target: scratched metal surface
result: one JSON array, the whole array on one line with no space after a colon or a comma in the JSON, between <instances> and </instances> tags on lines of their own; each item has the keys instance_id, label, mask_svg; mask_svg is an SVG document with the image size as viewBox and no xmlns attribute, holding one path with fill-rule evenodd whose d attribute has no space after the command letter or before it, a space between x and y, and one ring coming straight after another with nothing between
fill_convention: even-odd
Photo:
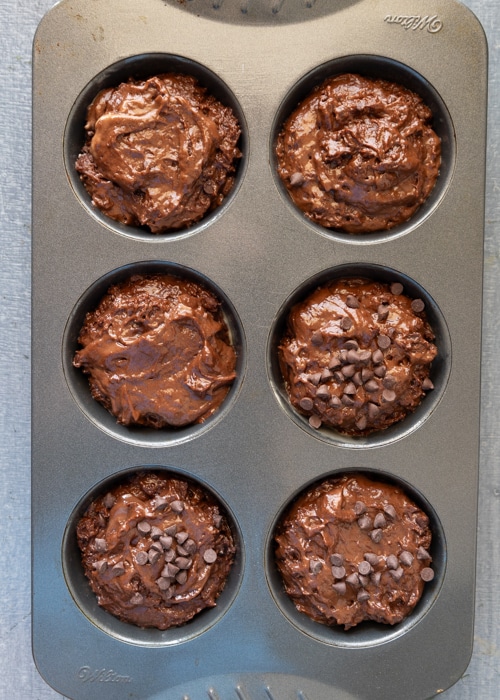
<instances>
[{"instance_id":1,"label":"scratched metal surface","mask_svg":"<svg viewBox=\"0 0 500 700\"><path fill-rule=\"evenodd\" d=\"M0 21L3 59L0 63L2 137L0 141L1 193L1 267L0 341L2 405L0 409L0 488L4 528L0 546L0 698L47 699L61 697L44 682L36 670L31 653L30 534L30 257L31 143L30 139L31 109L31 45L34 32L42 15L54 4L49 0L0 0ZM486 205L481 437L475 639L472 661L462 679L440 696L456 700L492 699L498 697L500 662L500 552L498 546L498 533L500 529L500 423L499 366L497 356L500 327L498 311L500 307L500 167L499 163L500 121L497 116L500 105L500 11L497 0L469 0L465 4L474 11L482 23L488 38L490 54L490 86Z\"/></svg>"}]
</instances>

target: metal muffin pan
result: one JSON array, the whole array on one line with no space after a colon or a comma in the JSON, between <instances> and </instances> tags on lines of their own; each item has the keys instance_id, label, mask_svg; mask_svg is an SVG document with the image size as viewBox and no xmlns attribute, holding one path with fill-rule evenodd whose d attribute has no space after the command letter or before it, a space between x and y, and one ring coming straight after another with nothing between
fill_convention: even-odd
<instances>
[{"instance_id":1,"label":"metal muffin pan","mask_svg":"<svg viewBox=\"0 0 500 700\"><path fill-rule=\"evenodd\" d=\"M33 124L33 427L32 437L33 649L39 672L58 692L76 700L125 697L146 699L249 698L428 698L453 684L466 669L472 650L478 462L487 50L483 31L471 12L454 0L418 3L384 0L209 2L198 0L63 0L43 18L34 41ZM350 236L318 228L294 209L275 175L273 145L281 121L300 96L325 75L348 70L398 80L417 90L434 110L436 128L443 141L443 168L433 196L408 224L382 234ZM166 70L193 73L236 112L242 125L242 157L235 188L223 206L198 225L175 234L157 236L110 221L93 210L71 166L81 144L86 103L101 86ZM317 283L346 273L401 280L409 293L424 297L440 353L432 369L435 387L415 414L384 434L353 441L328 431L314 431L288 407L276 363L275 348L289 305ZM200 280L222 297L224 313L239 356L238 379L221 410L210 422L182 431L122 430L86 393L85 380L70 364L81 319L111 282L131 272L161 269ZM358 469L399 484L425 508L431 519L435 576L412 615L395 628L367 624L348 632L319 625L298 614L282 592L273 559L272 532L281 512L295 495L321 477ZM79 565L73 526L91 497L123 475L141 468L163 469L189 478L211 490L227 510L239 547L237 560L218 606L181 628L161 633L120 623L97 606Z\"/></svg>"}]
</instances>

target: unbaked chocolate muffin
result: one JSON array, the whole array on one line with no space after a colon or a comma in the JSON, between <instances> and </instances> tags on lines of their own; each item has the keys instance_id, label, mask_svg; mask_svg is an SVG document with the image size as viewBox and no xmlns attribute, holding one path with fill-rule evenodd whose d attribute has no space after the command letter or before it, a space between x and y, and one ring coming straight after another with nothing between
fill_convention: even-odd
<instances>
[{"instance_id":1,"label":"unbaked chocolate muffin","mask_svg":"<svg viewBox=\"0 0 500 700\"><path fill-rule=\"evenodd\" d=\"M121 620L143 628L156 628L163 630L184 624L205 608L213 607L225 584L234 560L236 548L226 517L210 494L198 486L178 478L146 471L131 477L93 501L77 524L77 538L85 574L100 606Z\"/></svg>"},{"instance_id":2,"label":"unbaked chocolate muffin","mask_svg":"<svg viewBox=\"0 0 500 700\"><path fill-rule=\"evenodd\" d=\"M428 516L408 498L400 488L359 474L327 479L312 487L298 497L285 514L275 530L276 561L286 591L298 610L317 622L331 626L342 625L347 630L366 620L393 625L400 622L410 614L421 597L426 582L434 578L429 549L432 540Z\"/></svg>"},{"instance_id":3,"label":"unbaked chocolate muffin","mask_svg":"<svg viewBox=\"0 0 500 700\"><path fill-rule=\"evenodd\" d=\"M224 400L236 376L236 353L229 339L229 332L221 313L219 300L199 284L169 275L153 274L134 276L110 287L95 310L87 314L78 339L82 348L75 353L73 364L88 376L92 397L99 402L123 425L140 425L155 428L180 427L203 422L217 410Z\"/></svg>"},{"instance_id":4,"label":"unbaked chocolate muffin","mask_svg":"<svg viewBox=\"0 0 500 700\"><path fill-rule=\"evenodd\" d=\"M326 80L301 102L285 122L277 141L276 149L278 173L295 205L312 221L324 227L354 234L361 234L387 230L408 220L428 197L438 178L441 160L441 141L432 128L432 113L417 94L398 84L379 79L373 79L354 74L343 74Z\"/></svg>"},{"instance_id":5,"label":"unbaked chocolate muffin","mask_svg":"<svg viewBox=\"0 0 500 700\"><path fill-rule=\"evenodd\" d=\"M113 220L129 225L146 227L153 233L162 233L187 227L198 221L207 213L218 207L233 187L236 163L241 156L238 146L241 131L239 123L232 110L207 93L191 75L163 74L144 80L128 80L117 87L101 90L88 108L85 144L76 162L76 169L95 206Z\"/></svg>"},{"instance_id":6,"label":"unbaked chocolate muffin","mask_svg":"<svg viewBox=\"0 0 500 700\"><path fill-rule=\"evenodd\" d=\"M412 299L403 294L403 286L397 282L391 285L360 278L347 278L333 281L318 288L303 301L295 305L290 312L285 333L278 347L279 361L287 393L293 407L308 418L312 428L328 427L342 433L357 436L383 430L404 418L416 408L433 385L429 376L431 364L438 351L433 342L434 334L425 316L424 303L421 299Z\"/></svg>"}]
</instances>

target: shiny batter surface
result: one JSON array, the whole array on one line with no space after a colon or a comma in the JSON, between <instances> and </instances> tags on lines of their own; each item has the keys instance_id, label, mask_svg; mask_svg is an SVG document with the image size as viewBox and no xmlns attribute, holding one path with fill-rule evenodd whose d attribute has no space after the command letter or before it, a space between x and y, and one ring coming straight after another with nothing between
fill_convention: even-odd
<instances>
[{"instance_id":1,"label":"shiny batter surface","mask_svg":"<svg viewBox=\"0 0 500 700\"><path fill-rule=\"evenodd\" d=\"M100 92L89 106L86 127L86 143L76 162L76 168L95 206L111 218L124 224L147 227L152 233L160 233L189 226L198 221L208 212L219 206L234 184L235 164L241 155L238 146L241 130L233 111L205 92L193 77L185 75L164 74L140 81L132 80Z\"/></svg>"},{"instance_id":2,"label":"shiny batter surface","mask_svg":"<svg viewBox=\"0 0 500 700\"><path fill-rule=\"evenodd\" d=\"M351 435L363 435L382 430L401 420L419 405L426 392L434 388L429 376L431 364L437 353L433 332L425 317L424 304L421 299L411 299L403 294L403 286L398 283L390 285L363 279L347 278L334 281L317 289L304 301L293 307L289 315L287 329L278 349L280 365L288 395L293 407L302 414L308 416L310 425L315 428L323 426Z\"/></svg>"},{"instance_id":3,"label":"shiny batter surface","mask_svg":"<svg viewBox=\"0 0 500 700\"><path fill-rule=\"evenodd\" d=\"M124 425L141 425L156 428L179 427L202 422L220 406L235 378L236 352L229 342L227 328L220 312L218 299L198 284L167 275L155 274L143 276L138 275L110 288L95 310L87 314L78 339L83 348L75 353L73 364L88 375L91 394Z\"/></svg>"},{"instance_id":4,"label":"shiny batter surface","mask_svg":"<svg viewBox=\"0 0 500 700\"><path fill-rule=\"evenodd\" d=\"M285 589L299 611L316 621L330 626L341 625L348 629L366 620L394 625L409 615L421 597L425 582L434 578L429 551L431 540L428 516L420 509L398 488L385 483L375 482L362 475L348 476L333 478L316 485L297 499L278 526L276 533L276 562L283 579Z\"/></svg>"},{"instance_id":5,"label":"shiny batter surface","mask_svg":"<svg viewBox=\"0 0 500 700\"><path fill-rule=\"evenodd\" d=\"M438 177L441 160L441 141L431 127L432 113L419 96L400 85L377 79L370 79L354 74L344 74L327 80L313 91L295 110L285 123L278 139L276 148L278 172L294 203L312 221L322 226L354 234L367 233L389 229L409 219L430 194Z\"/></svg>"},{"instance_id":6,"label":"shiny batter surface","mask_svg":"<svg viewBox=\"0 0 500 700\"><path fill-rule=\"evenodd\" d=\"M216 600L223 589L234 559L235 547L229 526L212 497L196 485L156 473L147 473L137 475L93 501L77 525L77 539L81 551L83 568L100 606L123 621L142 627L153 627L163 630L184 624L203 609L216 606Z\"/></svg>"}]
</instances>

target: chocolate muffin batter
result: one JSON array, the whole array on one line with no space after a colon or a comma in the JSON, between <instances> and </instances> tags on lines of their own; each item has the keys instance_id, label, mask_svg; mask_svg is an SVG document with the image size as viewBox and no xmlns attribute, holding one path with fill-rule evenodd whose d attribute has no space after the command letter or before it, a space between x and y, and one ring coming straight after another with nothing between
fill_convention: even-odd
<instances>
[{"instance_id":1,"label":"chocolate muffin batter","mask_svg":"<svg viewBox=\"0 0 500 700\"><path fill-rule=\"evenodd\" d=\"M327 80L313 91L295 110L286 121L277 141L278 173L296 206L312 221L322 226L354 234L361 234L389 229L409 219L430 194L439 175L441 143L431 126L432 114L420 97L403 86L383 80L366 78L355 74L345 74Z\"/></svg>"},{"instance_id":2,"label":"chocolate muffin batter","mask_svg":"<svg viewBox=\"0 0 500 700\"><path fill-rule=\"evenodd\" d=\"M432 341L435 337L426 319L423 300L405 297L401 283L389 285L364 279L348 278L333 281L317 289L304 301L293 307L289 315L287 329L278 348L280 366L292 406L303 415L309 416L309 424L316 429L325 426L350 435L364 435L385 429L402 419L419 405L426 392L434 388L429 376L431 363L438 351Z\"/></svg>"},{"instance_id":3,"label":"chocolate muffin batter","mask_svg":"<svg viewBox=\"0 0 500 700\"><path fill-rule=\"evenodd\" d=\"M135 476L93 501L77 525L77 540L81 551L83 568L100 606L123 621L145 628L154 627L163 630L184 624L202 610L216 605L216 600L223 589L234 559L235 547L228 523L211 496L196 485L156 473L143 473Z\"/></svg>"},{"instance_id":4,"label":"chocolate muffin batter","mask_svg":"<svg viewBox=\"0 0 500 700\"><path fill-rule=\"evenodd\" d=\"M366 620L394 625L409 615L421 597L425 582L434 578L429 551L431 540L428 516L420 509L398 488L385 483L373 481L362 475L328 479L301 495L288 511L276 530L276 562L283 579L285 589L299 611L316 621L330 626L343 625L346 630Z\"/></svg>"},{"instance_id":5,"label":"chocolate muffin batter","mask_svg":"<svg viewBox=\"0 0 500 700\"><path fill-rule=\"evenodd\" d=\"M198 284L167 275L155 274L147 276L136 275L110 288L95 310L87 314L78 339L83 348L75 353L73 364L88 375L92 397L101 403L124 425L141 425L156 428L184 426L202 422L220 406L235 378L236 352L229 342L228 331L220 312L218 299Z\"/></svg>"},{"instance_id":6,"label":"chocolate muffin batter","mask_svg":"<svg viewBox=\"0 0 500 700\"><path fill-rule=\"evenodd\" d=\"M76 168L95 206L112 219L130 225L148 227L153 234L184 228L198 221L208 212L219 206L234 185L235 163L241 156L238 146L241 131L237 118L229 107L224 106L188 75L164 74L144 80L131 80L116 87L102 90L88 108L85 145L76 162Z\"/></svg>"}]
</instances>

